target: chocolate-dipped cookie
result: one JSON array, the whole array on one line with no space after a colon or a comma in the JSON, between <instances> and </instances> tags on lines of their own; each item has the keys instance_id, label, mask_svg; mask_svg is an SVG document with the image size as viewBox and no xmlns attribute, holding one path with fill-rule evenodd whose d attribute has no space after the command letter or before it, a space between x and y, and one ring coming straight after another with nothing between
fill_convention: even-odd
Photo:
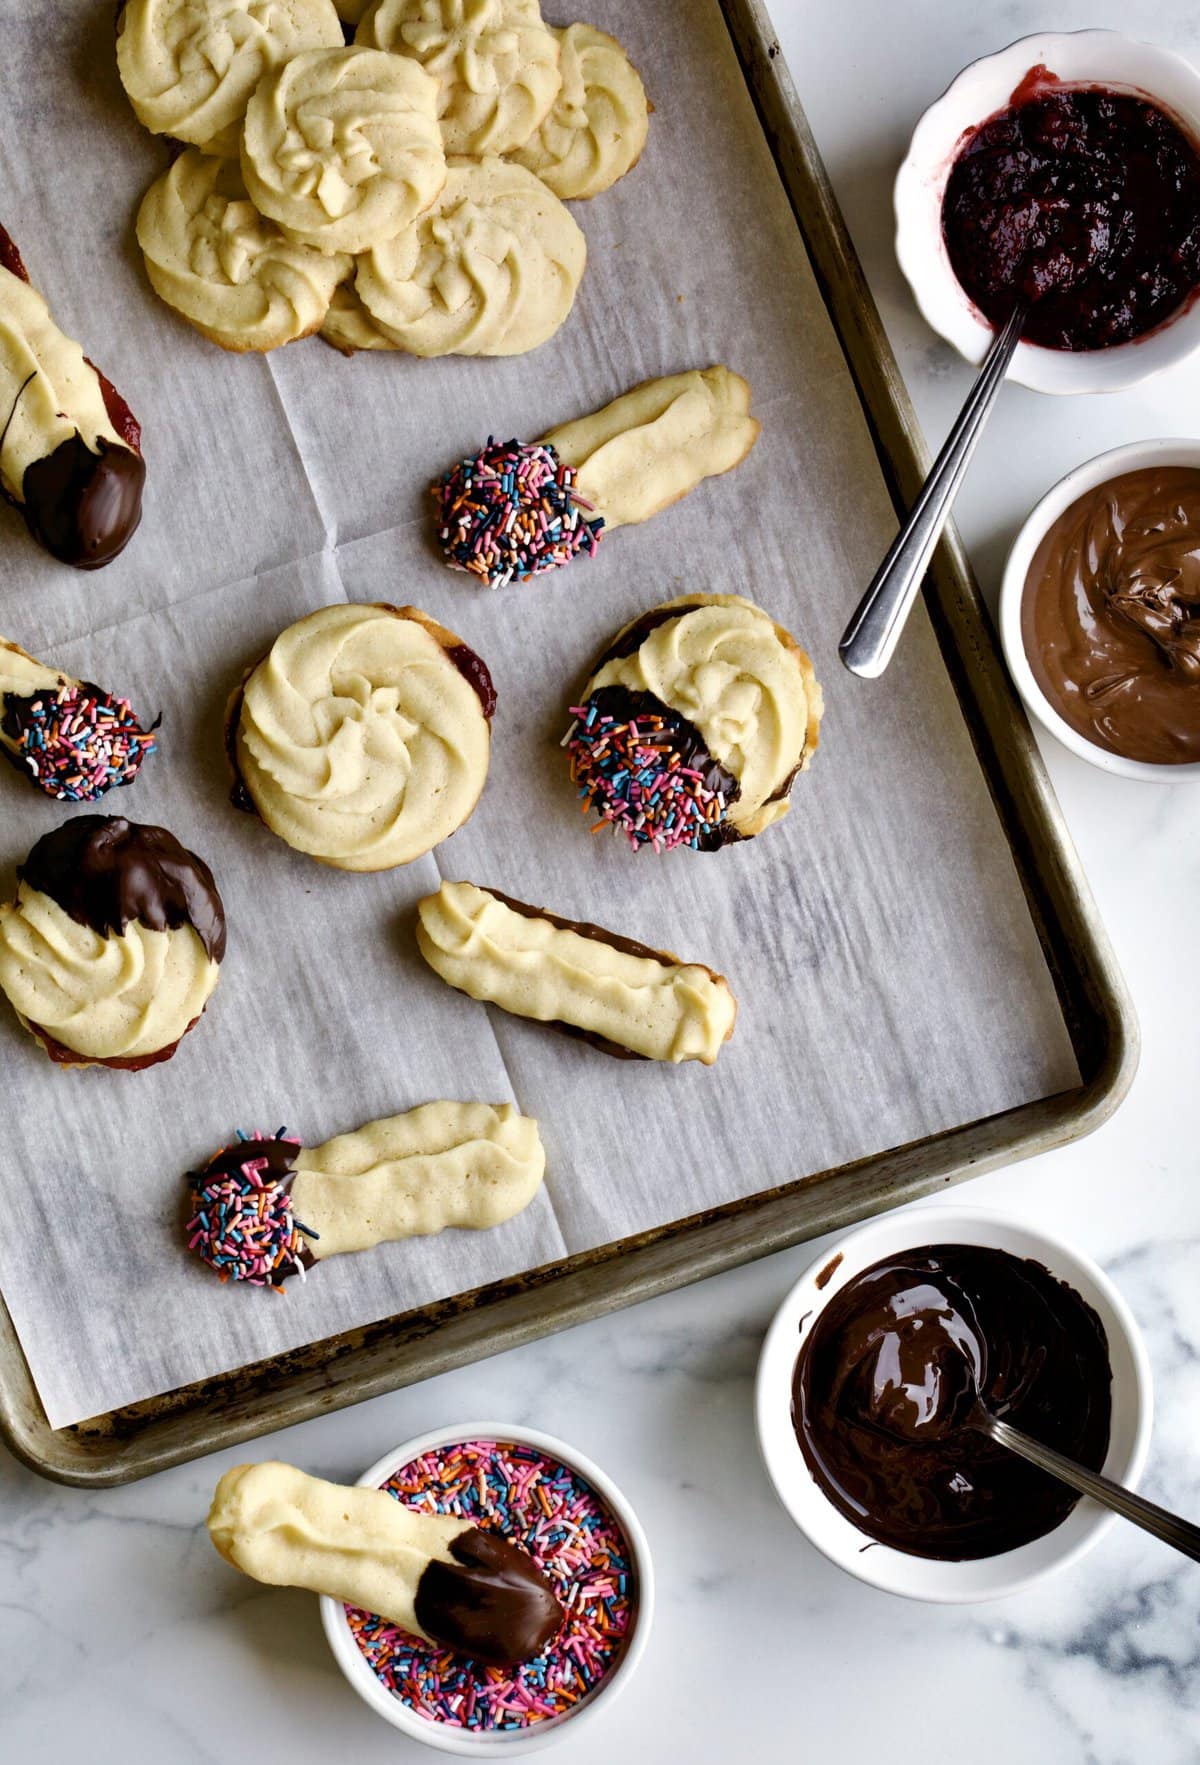
<instances>
[{"instance_id":1,"label":"chocolate-dipped cookie","mask_svg":"<svg viewBox=\"0 0 1200 1765\"><path fill-rule=\"evenodd\" d=\"M450 836L472 813L486 780L495 692L485 663L455 635L415 608L373 604L324 606L285 630L249 673L229 704L226 745L238 780L234 801L254 811L288 845L340 870L373 871L411 862Z\"/></svg>"},{"instance_id":2,"label":"chocolate-dipped cookie","mask_svg":"<svg viewBox=\"0 0 1200 1765\"><path fill-rule=\"evenodd\" d=\"M45 299L31 284L20 255L9 235L0 227L0 494L19 509L33 537L56 559L80 569L99 568L118 556L140 522L145 469L140 443L140 427L120 394L54 322Z\"/></svg>"},{"instance_id":3,"label":"chocolate-dipped cookie","mask_svg":"<svg viewBox=\"0 0 1200 1765\"><path fill-rule=\"evenodd\" d=\"M443 882L438 892L419 902L417 940L426 962L453 988L515 1014L543 1022L615 1055L676 1063L696 1059L711 1065L732 1034L738 1006L725 978L703 964L691 963L586 922L573 921L468 882Z\"/></svg>"},{"instance_id":4,"label":"chocolate-dipped cookie","mask_svg":"<svg viewBox=\"0 0 1200 1765\"><path fill-rule=\"evenodd\" d=\"M516 1215L531 1202L543 1180L545 1157L536 1122L509 1105L439 1101L372 1122L310 1149L281 1128L273 1135L243 1131L199 1170L188 1174L193 1202L186 1228L188 1247L224 1279L279 1289L284 1281L335 1255L366 1250L382 1242L436 1234L447 1228L489 1229Z\"/></svg>"},{"instance_id":5,"label":"chocolate-dipped cookie","mask_svg":"<svg viewBox=\"0 0 1200 1765\"><path fill-rule=\"evenodd\" d=\"M793 637L753 603L739 596L691 594L648 611L619 631L592 668L564 742L579 795L600 818L624 834L635 851L646 844L659 852L680 846L709 852L756 835L788 813L794 779L809 765L816 749L823 701L809 658Z\"/></svg>"},{"instance_id":6,"label":"chocolate-dipped cookie","mask_svg":"<svg viewBox=\"0 0 1200 1765\"><path fill-rule=\"evenodd\" d=\"M163 828L95 815L78 815L38 841L19 870L15 901L0 907L0 985L21 1021L57 1065L98 1065L135 1070L169 1059L185 1034L198 1021L217 983L226 940L223 904L208 866Z\"/></svg>"},{"instance_id":7,"label":"chocolate-dipped cookie","mask_svg":"<svg viewBox=\"0 0 1200 1765\"><path fill-rule=\"evenodd\" d=\"M42 664L13 642L0 637L0 751L33 786L53 798L72 801L94 801L116 786L133 783L144 760L155 750L154 726L143 727L127 700Z\"/></svg>"}]
</instances>

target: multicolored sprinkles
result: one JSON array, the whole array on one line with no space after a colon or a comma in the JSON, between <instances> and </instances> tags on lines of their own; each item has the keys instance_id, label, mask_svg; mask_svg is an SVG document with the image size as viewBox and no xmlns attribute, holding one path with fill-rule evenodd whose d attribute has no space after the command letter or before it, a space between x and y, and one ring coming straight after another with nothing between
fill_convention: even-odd
<instances>
[{"instance_id":1,"label":"multicolored sprinkles","mask_svg":"<svg viewBox=\"0 0 1200 1765\"><path fill-rule=\"evenodd\" d=\"M430 489L438 506L437 535L450 567L470 572L492 589L569 563L580 551L595 554L605 522L575 490L576 469L562 462L553 447L538 443L498 442L490 435L485 449L461 461Z\"/></svg>"},{"instance_id":2,"label":"multicolored sprinkles","mask_svg":"<svg viewBox=\"0 0 1200 1765\"><path fill-rule=\"evenodd\" d=\"M736 791L735 783L705 754L697 754L698 734L686 719L663 706L643 709L630 702L632 695L602 691L570 710L574 721L563 742L568 751L571 776L585 812L601 816L593 832L608 824L625 835L634 851L649 843L657 853L678 848L709 849L722 843L727 803Z\"/></svg>"},{"instance_id":3,"label":"multicolored sprinkles","mask_svg":"<svg viewBox=\"0 0 1200 1765\"><path fill-rule=\"evenodd\" d=\"M588 1484L566 1466L529 1446L483 1440L451 1445L428 1452L393 1475L383 1487L408 1506L422 1511L460 1515L483 1525L496 1525L514 1542L524 1546L547 1575L567 1615L550 1647L535 1659L512 1668L486 1667L415 1638L383 1619L348 1606L347 1619L361 1651L383 1685L415 1713L428 1720L471 1730L520 1730L569 1711L598 1687L618 1662L630 1629L637 1598L629 1548L613 1516Z\"/></svg>"},{"instance_id":4,"label":"multicolored sprinkles","mask_svg":"<svg viewBox=\"0 0 1200 1765\"><path fill-rule=\"evenodd\" d=\"M3 728L17 746L19 761L28 771L35 785L48 795L66 801L94 801L115 786L131 783L157 744L152 730L143 730L127 699L112 696L87 682L25 697L10 695L4 701Z\"/></svg>"},{"instance_id":5,"label":"multicolored sprinkles","mask_svg":"<svg viewBox=\"0 0 1200 1765\"><path fill-rule=\"evenodd\" d=\"M292 1152L302 1145L282 1127L273 1135L256 1130L237 1130L236 1140L220 1150L203 1170L187 1174L194 1192L194 1207L185 1229L189 1248L218 1273L223 1283L231 1279L281 1291L283 1281L293 1274L305 1278L305 1239L319 1236L293 1217L291 1196L286 1181Z\"/></svg>"}]
</instances>

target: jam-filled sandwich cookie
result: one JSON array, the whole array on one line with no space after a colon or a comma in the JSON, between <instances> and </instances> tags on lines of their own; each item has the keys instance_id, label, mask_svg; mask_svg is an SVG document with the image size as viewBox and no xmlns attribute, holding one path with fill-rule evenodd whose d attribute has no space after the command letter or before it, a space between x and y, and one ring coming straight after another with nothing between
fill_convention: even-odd
<instances>
[{"instance_id":1,"label":"jam-filled sandwich cookie","mask_svg":"<svg viewBox=\"0 0 1200 1765\"><path fill-rule=\"evenodd\" d=\"M186 1228L188 1247L224 1279L280 1289L282 1282L335 1255L366 1250L384 1242L437 1234L449 1227L484 1230L514 1217L531 1202L543 1181L545 1157L536 1122L511 1106L442 1101L379 1120L309 1149L287 1134L242 1133L188 1178L193 1202Z\"/></svg>"},{"instance_id":2,"label":"jam-filled sandwich cookie","mask_svg":"<svg viewBox=\"0 0 1200 1765\"><path fill-rule=\"evenodd\" d=\"M558 36L543 23L537 0L376 0L359 23L355 42L416 59L439 84L438 112L448 153L477 156L508 153L527 142L548 113L560 87Z\"/></svg>"},{"instance_id":3,"label":"jam-filled sandwich cookie","mask_svg":"<svg viewBox=\"0 0 1200 1765\"><path fill-rule=\"evenodd\" d=\"M341 48L345 39L333 0L123 0L117 19L117 65L122 83L141 124L153 132L230 157L237 157L242 123L249 99L263 76L301 53L324 48Z\"/></svg>"},{"instance_id":4,"label":"jam-filled sandwich cookie","mask_svg":"<svg viewBox=\"0 0 1200 1765\"><path fill-rule=\"evenodd\" d=\"M510 1666L539 1655L559 1630L566 1615L548 1579L529 1554L499 1531L458 1515L420 1512L395 1499L388 1490L333 1485L279 1461L230 1468L218 1483L206 1523L219 1555L244 1574L266 1585L302 1587L372 1613L435 1647L459 1652L491 1667Z\"/></svg>"},{"instance_id":5,"label":"jam-filled sandwich cookie","mask_svg":"<svg viewBox=\"0 0 1200 1765\"><path fill-rule=\"evenodd\" d=\"M713 850L755 836L788 813L795 777L809 766L816 748L824 701L809 658L788 631L743 597L692 594L653 609L619 631L592 669L565 740L572 777L586 806L627 837L632 848Z\"/></svg>"},{"instance_id":6,"label":"jam-filled sandwich cookie","mask_svg":"<svg viewBox=\"0 0 1200 1765\"><path fill-rule=\"evenodd\" d=\"M416 61L366 48L315 49L295 57L263 78L249 103L241 146L241 165L248 197L261 214L279 225L288 238L326 253L359 253L398 234L436 199L446 180L446 162L437 116L438 84Z\"/></svg>"},{"instance_id":7,"label":"jam-filled sandwich cookie","mask_svg":"<svg viewBox=\"0 0 1200 1765\"><path fill-rule=\"evenodd\" d=\"M617 40L588 24L575 23L554 31L560 46L561 87L548 115L525 145L512 154L514 159L540 177L563 200L590 198L608 188L635 166L646 143L650 108L641 78Z\"/></svg>"},{"instance_id":8,"label":"jam-filled sandwich cookie","mask_svg":"<svg viewBox=\"0 0 1200 1765\"><path fill-rule=\"evenodd\" d=\"M490 722L497 701L487 666L457 637L416 608L353 604L323 607L285 630L232 697L227 724L227 748L241 789L234 796L291 847L338 869L378 871L413 861L450 836L471 814L485 785L490 755Z\"/></svg>"},{"instance_id":9,"label":"jam-filled sandwich cookie","mask_svg":"<svg viewBox=\"0 0 1200 1765\"><path fill-rule=\"evenodd\" d=\"M239 164L191 149L181 154L145 194L137 218L137 237L149 279L157 295L209 340L232 352L266 352L319 330L337 286L351 271L353 260L347 253L325 253L286 235L278 225L260 214L248 197Z\"/></svg>"},{"instance_id":10,"label":"jam-filled sandwich cookie","mask_svg":"<svg viewBox=\"0 0 1200 1765\"><path fill-rule=\"evenodd\" d=\"M37 842L20 868L15 901L0 907L0 985L21 1021L57 1065L139 1069L166 1060L198 1020L217 983L226 940L223 906L209 867L163 828L93 815L79 815Z\"/></svg>"},{"instance_id":11,"label":"jam-filled sandwich cookie","mask_svg":"<svg viewBox=\"0 0 1200 1765\"><path fill-rule=\"evenodd\" d=\"M91 569L106 565L123 550L140 522L145 474L140 427L120 394L57 326L42 295L31 285L20 255L9 235L0 227L0 493L19 509L32 535L54 558L78 568Z\"/></svg>"},{"instance_id":12,"label":"jam-filled sandwich cookie","mask_svg":"<svg viewBox=\"0 0 1200 1765\"><path fill-rule=\"evenodd\" d=\"M593 555L602 537L615 528L644 521L692 491L707 478L730 471L747 456L762 428L750 414L750 388L743 378L719 364L643 382L598 411L559 427L534 444L490 439L484 450L459 462L433 487L438 541L449 566L471 573L488 587L505 586L566 564L582 552Z\"/></svg>"},{"instance_id":13,"label":"jam-filled sandwich cookie","mask_svg":"<svg viewBox=\"0 0 1200 1765\"><path fill-rule=\"evenodd\" d=\"M155 750L154 726L143 727L126 698L118 698L90 682L79 681L36 660L15 643L0 637L0 750L37 790L60 800L94 801L115 786L132 783L146 757Z\"/></svg>"},{"instance_id":14,"label":"jam-filled sandwich cookie","mask_svg":"<svg viewBox=\"0 0 1200 1765\"><path fill-rule=\"evenodd\" d=\"M611 1054L676 1063L693 1059L711 1065L733 1032L737 1003L724 977L702 964L690 963L594 925L569 920L468 882L444 882L437 893L419 902L418 945L426 961L445 982L473 998L575 1035Z\"/></svg>"},{"instance_id":15,"label":"jam-filled sandwich cookie","mask_svg":"<svg viewBox=\"0 0 1200 1765\"><path fill-rule=\"evenodd\" d=\"M389 348L428 358L452 354L497 356L521 354L537 348L556 332L571 310L586 262L586 237L562 202L528 169L498 158L450 158L445 184L435 202L397 235L360 256L352 292L341 304L362 307L363 325L376 340L367 347ZM356 348L336 319L324 335L340 349Z\"/></svg>"}]
</instances>

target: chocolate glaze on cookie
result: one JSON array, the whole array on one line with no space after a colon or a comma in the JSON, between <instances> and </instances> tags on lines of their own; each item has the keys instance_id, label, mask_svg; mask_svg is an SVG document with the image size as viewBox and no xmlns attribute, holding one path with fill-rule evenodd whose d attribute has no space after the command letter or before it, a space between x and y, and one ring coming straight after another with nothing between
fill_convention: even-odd
<instances>
[{"instance_id":1,"label":"chocolate glaze on cookie","mask_svg":"<svg viewBox=\"0 0 1200 1765\"><path fill-rule=\"evenodd\" d=\"M18 873L24 884L50 897L73 919L104 936L122 933L132 920L158 931L191 925L211 960L221 962L226 948L226 926L222 902L210 869L164 828L132 823L123 817L76 816L37 842Z\"/></svg>"},{"instance_id":2,"label":"chocolate glaze on cookie","mask_svg":"<svg viewBox=\"0 0 1200 1765\"><path fill-rule=\"evenodd\" d=\"M484 716L490 722L494 715L497 704L497 693L489 670L480 656L464 643L459 643L446 649L447 658L474 689L480 701Z\"/></svg>"},{"instance_id":3,"label":"chocolate glaze on cookie","mask_svg":"<svg viewBox=\"0 0 1200 1765\"><path fill-rule=\"evenodd\" d=\"M527 1552L497 1532L475 1526L455 1537L448 1546L453 1563L431 1558L417 1585L414 1607L418 1622L431 1640L493 1666L512 1666L538 1656L559 1630L564 1614L550 1583Z\"/></svg>"}]
</instances>

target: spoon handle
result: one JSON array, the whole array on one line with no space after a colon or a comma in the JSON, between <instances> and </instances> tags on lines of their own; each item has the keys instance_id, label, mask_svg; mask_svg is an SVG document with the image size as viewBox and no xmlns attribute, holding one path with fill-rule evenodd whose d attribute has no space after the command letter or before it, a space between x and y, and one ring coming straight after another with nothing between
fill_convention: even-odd
<instances>
[{"instance_id":1,"label":"spoon handle","mask_svg":"<svg viewBox=\"0 0 1200 1765\"><path fill-rule=\"evenodd\" d=\"M1031 1438L997 1417L984 1413L975 1424L997 1443L1011 1450L1068 1485L1121 1515L1196 1561L1200 1561L1200 1527L1177 1516Z\"/></svg>"},{"instance_id":2,"label":"spoon handle","mask_svg":"<svg viewBox=\"0 0 1200 1765\"><path fill-rule=\"evenodd\" d=\"M1003 381L1030 308L1021 300L996 335L986 355L978 377L909 514L874 577L840 641L839 654L846 668L863 678L878 678L887 668L987 418Z\"/></svg>"}]
</instances>

